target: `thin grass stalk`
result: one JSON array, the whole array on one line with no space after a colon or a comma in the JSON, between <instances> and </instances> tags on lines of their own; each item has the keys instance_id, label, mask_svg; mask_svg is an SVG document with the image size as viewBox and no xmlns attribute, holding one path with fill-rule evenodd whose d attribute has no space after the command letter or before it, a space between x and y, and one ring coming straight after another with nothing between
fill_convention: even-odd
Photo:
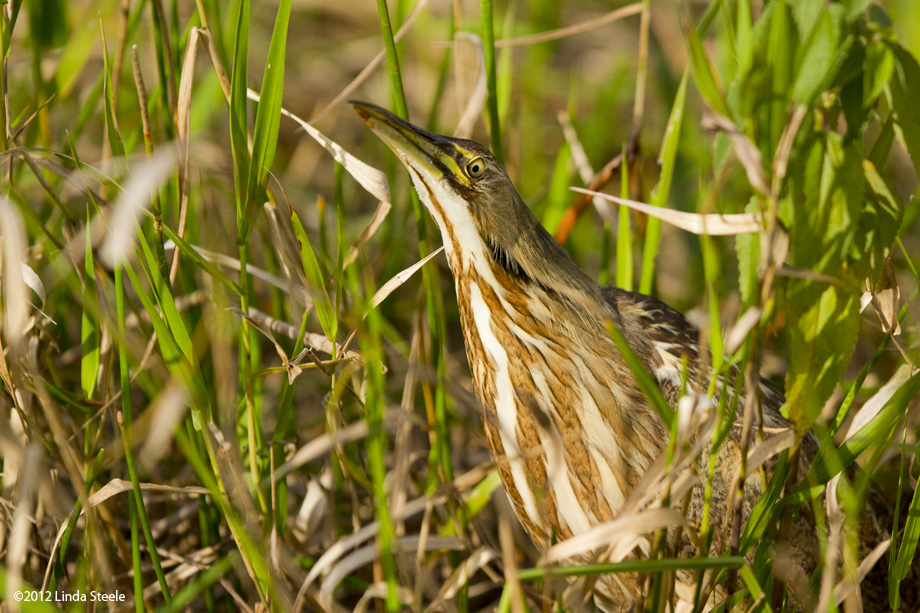
<instances>
[{"instance_id":1,"label":"thin grass stalk","mask_svg":"<svg viewBox=\"0 0 920 613\"><path fill-rule=\"evenodd\" d=\"M141 572L142 566L141 554L139 544L139 532L137 504L133 495L129 497L129 514L132 564L135 611L138 613L142 613L145 609L143 597L143 577Z\"/></svg>"},{"instance_id":2,"label":"thin grass stalk","mask_svg":"<svg viewBox=\"0 0 920 613\"><path fill-rule=\"evenodd\" d=\"M176 88L171 45L169 41L166 20L161 0L150 0L153 19L154 39L159 77L160 106L164 110L162 114L166 139L171 142L176 136L176 127L174 123L173 114L174 103L176 99Z\"/></svg>"},{"instance_id":3,"label":"thin grass stalk","mask_svg":"<svg viewBox=\"0 0 920 613\"><path fill-rule=\"evenodd\" d=\"M387 433L383 426L383 416L386 403L386 388L383 372L383 358L382 341L380 333L381 319L378 309L370 309L366 320L367 326L362 338L362 350L367 362L365 373L367 385L367 395L364 407L369 429L366 445L367 459L376 506L376 515L380 526L379 537L380 567L387 586L385 605L388 612L397 613L400 609L396 560L395 556L397 544L396 535L389 508L386 482Z\"/></svg>"},{"instance_id":4,"label":"thin grass stalk","mask_svg":"<svg viewBox=\"0 0 920 613\"><path fill-rule=\"evenodd\" d=\"M171 597L156 547L149 521L147 516L134 459L132 427L131 383L129 374L128 355L124 340L118 343L121 398L122 407L117 420L124 447L126 468L132 485L139 520L141 524L153 567L165 601L169 604ZM114 274L115 280L117 324L120 338L126 339L125 310L125 300L123 264L119 261L115 266ZM134 568L135 575L140 575L141 570L139 563Z\"/></svg>"},{"instance_id":5,"label":"thin grass stalk","mask_svg":"<svg viewBox=\"0 0 920 613\"><path fill-rule=\"evenodd\" d=\"M245 406L245 418L247 434L248 460L253 489L263 513L267 513L268 509L267 502L259 484L261 483L258 454L258 446L256 436L258 427L256 413L253 385L251 374L253 370L253 331L247 318L243 317L240 321L240 336L242 343L239 362L239 375ZM247 269L249 254L249 245L245 243L238 246L240 265L239 283L242 290L240 297L241 303L241 310L248 315L251 298L250 290L251 286Z\"/></svg>"},{"instance_id":6,"label":"thin grass stalk","mask_svg":"<svg viewBox=\"0 0 920 613\"><path fill-rule=\"evenodd\" d=\"M450 42L446 47L442 57L438 72L438 77L426 127L430 132L437 132L438 124L438 112L447 84L451 60L453 56L453 49L456 31L456 22L455 13L452 6L448 16L447 33L446 40Z\"/></svg>"},{"instance_id":7,"label":"thin grass stalk","mask_svg":"<svg viewBox=\"0 0 920 613\"><path fill-rule=\"evenodd\" d=\"M616 258L617 266L616 281L618 286L631 292L634 287L634 275L633 252L630 211L628 207L620 206L618 213L617 242L616 247L617 253ZM627 144L624 143L621 156L622 161L620 170L621 182L621 197L628 200L630 196L629 184L630 180L630 174Z\"/></svg>"},{"instance_id":8,"label":"thin grass stalk","mask_svg":"<svg viewBox=\"0 0 920 613\"><path fill-rule=\"evenodd\" d=\"M431 338L430 360L435 366L438 377L438 387L443 389L446 382L445 351L442 339L446 338L446 326L439 279L432 267L427 266L422 269L426 298L426 307ZM451 462L449 431L450 422L446 408L446 398L443 393L435 393L434 424L429 421L432 437L426 490L434 491L438 483L438 470L442 470L446 481L452 480L453 470ZM408 109L402 82L397 51L390 22L386 0L378 0L378 9L387 57L397 115L408 121ZM427 234L426 214L417 195L413 189L409 194L417 227L420 257L426 257L431 250Z\"/></svg>"},{"instance_id":9,"label":"thin grass stalk","mask_svg":"<svg viewBox=\"0 0 920 613\"><path fill-rule=\"evenodd\" d=\"M493 17L493 7L492 0L481 0L480 4L481 14L481 35L483 46L486 71L487 95L486 105L488 110L490 133L490 141L493 154L500 164L504 164L504 155L502 146L498 107L496 77L496 68Z\"/></svg>"},{"instance_id":10,"label":"thin grass stalk","mask_svg":"<svg viewBox=\"0 0 920 613\"><path fill-rule=\"evenodd\" d=\"M86 496L91 490L102 464L104 451L100 450L97 454L93 464L89 467L81 495L70 515L63 535L60 542L58 555L55 561L48 586L53 590L57 587L58 581L62 576L68 548L78 521L83 511Z\"/></svg>"}]
</instances>

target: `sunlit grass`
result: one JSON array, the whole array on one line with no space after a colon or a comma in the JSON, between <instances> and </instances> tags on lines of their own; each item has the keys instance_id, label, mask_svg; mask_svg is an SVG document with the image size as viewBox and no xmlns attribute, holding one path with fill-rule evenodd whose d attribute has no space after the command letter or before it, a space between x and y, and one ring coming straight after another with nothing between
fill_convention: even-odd
<instances>
[{"instance_id":1,"label":"sunlit grass","mask_svg":"<svg viewBox=\"0 0 920 613\"><path fill-rule=\"evenodd\" d=\"M126 593L125 608L168 610L293 609L346 611L378 601L383 609L514 610L583 602L561 577L643 572L650 610L670 610L676 575L691 585L680 597L701 609L726 597L746 610L792 609L773 577L775 535L788 529L794 510L836 490L846 515L818 519L826 560L847 560L811 580L825 610L836 610L833 587L855 572L853 539L835 549L874 487L898 509L890 525L891 604L916 561L920 514L913 464L917 455L917 274L920 137L917 9L910 0L892 0L862 11L863 3L715 2L704 7L643 2L617 7L540 1L524 5L504 2L301 6L202 0L174 11L175 3L40 2L5 4L0 37L7 70L0 70L0 241L0 382L0 597L10 609L15 590ZM750 451L768 453L774 476L739 460L741 475L769 481L750 518L705 516L697 536L706 545L719 525L738 528L725 550L690 560L675 557L666 522L648 530L655 556L578 565L550 564L536 555L505 500L483 437L459 329L452 282L441 255L404 281L386 284L441 243L404 172L340 99L365 98L448 135L470 108L472 136L502 156L522 195L591 275L664 298L698 323L714 369L754 395L759 372L786 387L794 432L782 445L760 432ZM692 236L625 207L601 213L567 186L588 186L654 205L698 213L755 213L764 232L736 238ZM694 463L704 482L730 425L755 408L724 400L712 409L715 443L689 455L670 407L650 388L646 392L673 429L667 468ZM786 473L807 429L816 433L821 448L807 474ZM649 495L678 500L678 475L665 471L647 483ZM283 107L336 142L319 144L280 112ZM356 168L352 156L387 173L390 188ZM572 123L568 141L557 114L565 109ZM595 176L577 165L582 148ZM382 52L378 67L353 80ZM872 287L859 314L866 277Z\"/></svg>"}]
</instances>

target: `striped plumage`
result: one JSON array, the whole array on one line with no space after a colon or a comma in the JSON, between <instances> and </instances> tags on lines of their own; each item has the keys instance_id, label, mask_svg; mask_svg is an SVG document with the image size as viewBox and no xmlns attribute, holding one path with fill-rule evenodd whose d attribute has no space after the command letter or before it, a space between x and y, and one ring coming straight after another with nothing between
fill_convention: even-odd
<instances>
[{"instance_id":1,"label":"striped plumage","mask_svg":"<svg viewBox=\"0 0 920 613\"><path fill-rule=\"evenodd\" d=\"M455 285L466 348L477 396L484 410L485 431L505 489L524 528L539 548L545 550L553 539L562 540L614 519L664 450L670 436L610 336L606 326L612 322L655 379L668 403L677 406L683 361L687 361L689 389L705 389L710 376L701 370L697 331L678 313L657 299L595 283L536 220L490 152L475 142L435 135L414 126L371 104L352 102L357 112L405 164L421 199L439 227ZM738 464L740 425L722 446L715 465L710 524L716 527L712 551L719 554L727 549L728 492ZM795 524L791 537L796 546L785 569L792 593L801 592L818 559L818 542L807 505ZM601 576L593 586L599 605L606 610L630 609L642 592L635 575ZM765 382L761 387L764 426L778 428L789 426L779 412L783 396ZM747 480L742 510L745 517L764 490L759 473ZM703 505L703 487L697 484L689 497L688 521L698 526ZM808 438L803 446L800 474L804 474L815 452L814 438ZM698 553L687 542L680 548L686 556ZM708 471L704 452L699 470Z\"/></svg>"}]
</instances>

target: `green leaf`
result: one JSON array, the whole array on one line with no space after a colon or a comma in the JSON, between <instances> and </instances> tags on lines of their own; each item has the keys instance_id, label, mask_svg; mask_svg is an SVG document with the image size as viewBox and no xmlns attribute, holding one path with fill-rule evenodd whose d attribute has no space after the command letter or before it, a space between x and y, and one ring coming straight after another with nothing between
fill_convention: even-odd
<instances>
[{"instance_id":1,"label":"green leaf","mask_svg":"<svg viewBox=\"0 0 920 613\"><path fill-rule=\"evenodd\" d=\"M823 9L819 19L810 36L800 63L793 87L792 99L798 104L810 105L818 94L828 87L846 54L841 45L843 30L843 11L839 5L831 4Z\"/></svg>"},{"instance_id":2,"label":"green leaf","mask_svg":"<svg viewBox=\"0 0 920 613\"><path fill-rule=\"evenodd\" d=\"M88 399L92 397L95 391L100 367L98 325L96 319L91 311L91 305L96 304L96 287L91 236L91 232L87 231L84 264L84 273L83 304L81 328L81 385L84 396ZM89 226L89 217L87 216L87 229Z\"/></svg>"},{"instance_id":3,"label":"green leaf","mask_svg":"<svg viewBox=\"0 0 920 613\"><path fill-rule=\"evenodd\" d=\"M694 76L698 88L705 101L715 111L727 117L731 116L717 80L716 74L702 44L702 40L699 32L693 31L689 38L689 43Z\"/></svg>"},{"instance_id":4,"label":"green leaf","mask_svg":"<svg viewBox=\"0 0 920 613\"><path fill-rule=\"evenodd\" d=\"M231 79L230 114L230 136L234 165L233 167L237 209L238 224L243 218L243 208L246 201L246 185L250 162L248 144L247 111L248 46L250 5L248 0L241 0L237 22L234 56Z\"/></svg>"},{"instance_id":5,"label":"green leaf","mask_svg":"<svg viewBox=\"0 0 920 613\"><path fill-rule=\"evenodd\" d=\"M105 124L111 152L119 174L123 179L127 173L127 159L123 142L119 133L115 119L111 68L107 51L106 39L100 17L100 31L102 32L104 68L103 72L104 76L103 85L104 97Z\"/></svg>"},{"instance_id":6,"label":"green leaf","mask_svg":"<svg viewBox=\"0 0 920 613\"><path fill-rule=\"evenodd\" d=\"M859 318L858 283L852 282L846 287L809 280L792 280L788 299L790 324L786 330L789 346L790 366L786 381L787 398L791 421L798 432L803 432L813 424L840 379L849 360L857 337Z\"/></svg>"},{"instance_id":7,"label":"green leaf","mask_svg":"<svg viewBox=\"0 0 920 613\"><path fill-rule=\"evenodd\" d=\"M881 42L873 41L867 48L864 62L863 79L863 106L868 108L873 105L876 100L882 93L894 74L895 66L895 58L889 46Z\"/></svg>"},{"instance_id":8,"label":"green leaf","mask_svg":"<svg viewBox=\"0 0 920 613\"><path fill-rule=\"evenodd\" d=\"M735 238L739 270L739 288L744 306L754 305L759 289L759 276L758 272L760 260L760 234L739 234ZM750 212L751 206L749 205L746 210Z\"/></svg>"},{"instance_id":9,"label":"green leaf","mask_svg":"<svg viewBox=\"0 0 920 613\"><path fill-rule=\"evenodd\" d=\"M245 201L243 205L237 240L237 245L245 244L252 229L256 217L261 208L261 192L264 181L273 163L280 123L280 114L282 103L287 32L291 8L291 0L282 0L277 15L265 68L253 135L252 159L250 163Z\"/></svg>"},{"instance_id":10,"label":"green leaf","mask_svg":"<svg viewBox=\"0 0 920 613\"><path fill-rule=\"evenodd\" d=\"M920 102L920 66L915 58L905 49L901 46L896 44L890 44L894 56L897 70L889 85L892 110L894 117L896 135L910 155L916 172L920 175Z\"/></svg>"},{"instance_id":11,"label":"green leaf","mask_svg":"<svg viewBox=\"0 0 920 613\"><path fill-rule=\"evenodd\" d=\"M918 542L920 538L920 486L914 490L913 497L909 509L896 562L894 568L894 575L898 581L904 580L907 576L916 553Z\"/></svg>"},{"instance_id":12,"label":"green leaf","mask_svg":"<svg viewBox=\"0 0 920 613\"><path fill-rule=\"evenodd\" d=\"M660 207L666 206L670 190L674 169L675 160L680 138L685 106L687 84L689 73L685 69L671 112L665 133L660 153L661 169L659 180L651 195L650 204ZM643 247L643 258L642 273L639 292L647 294L651 294L654 275L654 259L657 252L661 229L661 220L649 217L645 243Z\"/></svg>"},{"instance_id":13,"label":"green leaf","mask_svg":"<svg viewBox=\"0 0 920 613\"><path fill-rule=\"evenodd\" d=\"M315 254L304 229L293 207L290 207L291 220L296 240L298 241L302 264L314 301L318 318L325 334L329 340L335 341L337 334L337 317L325 286L322 272Z\"/></svg>"}]
</instances>

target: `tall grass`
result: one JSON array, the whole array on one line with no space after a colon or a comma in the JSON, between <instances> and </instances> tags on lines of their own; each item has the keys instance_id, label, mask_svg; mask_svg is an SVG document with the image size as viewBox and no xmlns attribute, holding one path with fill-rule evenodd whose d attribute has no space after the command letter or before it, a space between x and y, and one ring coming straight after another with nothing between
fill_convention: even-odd
<instances>
[{"instance_id":1,"label":"tall grass","mask_svg":"<svg viewBox=\"0 0 920 613\"><path fill-rule=\"evenodd\" d=\"M891 520L889 605L897 610L898 582L909 581L920 533L917 342L918 169L920 165L920 14L914 2L733 1L702 4L638 2L621 8L584 3L445 2L305 5L197 0L194 6L157 0L93 3L39 0L2 5L0 92L0 254L0 608L51 611L51 603L14 601L16 591L125 594L121 608L169 610L364 610L516 610L581 602L560 576L581 577L582 586L602 572L643 572L650 610L667 610L681 597L699 611L723 598L745 610L792 610L777 580L772 546L804 506L839 499L843 513L819 521L827 569L810 580L824 610L838 610L832 590L857 572L858 543L846 538L873 488L903 512ZM325 106L346 91L449 134L469 104L477 113L472 135L502 156L522 195L590 274L664 298L698 324L716 375L740 372L735 389L755 397L758 372L786 389L790 434L768 449L778 468L749 517L704 518L697 537L709 544L718 524L735 529L726 549L694 560L675 558L662 525L653 525L654 556L574 566L536 555L507 504L481 432L448 271L437 257L416 276L386 285L440 243L405 175L343 102ZM653 217L568 192L584 184L667 210L756 214L760 234L695 237ZM668 466L695 463L710 494L713 460L728 428L757 406L714 406L715 444L688 457L677 418L647 379L647 393L672 429ZM790 470L808 430L822 445L807 475ZM343 148L315 141L281 114L282 107L309 121ZM369 170L357 171L351 155L387 172L388 189ZM662 497L679 500L681 482L663 474ZM740 476L760 474L744 447ZM692 577L690 593L674 593L674 577ZM557 114L564 109L572 120L568 141Z\"/></svg>"}]
</instances>

